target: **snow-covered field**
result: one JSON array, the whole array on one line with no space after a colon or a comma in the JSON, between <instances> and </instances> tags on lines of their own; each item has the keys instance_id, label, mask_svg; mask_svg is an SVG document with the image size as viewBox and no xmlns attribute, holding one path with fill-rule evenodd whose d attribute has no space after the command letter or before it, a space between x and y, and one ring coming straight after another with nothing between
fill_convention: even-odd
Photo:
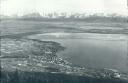
<instances>
[{"instance_id":1,"label":"snow-covered field","mask_svg":"<svg viewBox=\"0 0 128 83\"><path fill-rule=\"evenodd\" d=\"M42 38L40 37L44 38L42 37L47 38L63 38L65 39L72 38L70 39L77 38L75 39L79 38L77 39L82 38L96 39L105 40L118 40L116 41L124 40L124 41L128 40L128 36L124 34L106 34L92 33L70 33L60 32L56 32L54 33L50 33L38 34L29 36L29 38L37 37L38 38Z\"/></svg>"}]
</instances>

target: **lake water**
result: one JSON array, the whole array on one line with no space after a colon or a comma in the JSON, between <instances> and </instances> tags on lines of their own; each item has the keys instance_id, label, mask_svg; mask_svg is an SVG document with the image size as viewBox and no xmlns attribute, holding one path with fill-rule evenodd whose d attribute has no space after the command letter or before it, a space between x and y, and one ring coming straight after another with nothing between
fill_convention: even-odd
<instances>
[{"instance_id":1,"label":"lake water","mask_svg":"<svg viewBox=\"0 0 128 83\"><path fill-rule=\"evenodd\" d=\"M34 39L39 39L45 41L54 41L59 43L66 48L64 51L59 53L60 56L66 59L71 63L77 66L93 68L108 68L115 69L123 71L128 71L128 64L127 47L127 36L123 35L115 34L101 34L83 33L47 33L43 34L39 34L30 36L28 37Z\"/></svg>"}]
</instances>

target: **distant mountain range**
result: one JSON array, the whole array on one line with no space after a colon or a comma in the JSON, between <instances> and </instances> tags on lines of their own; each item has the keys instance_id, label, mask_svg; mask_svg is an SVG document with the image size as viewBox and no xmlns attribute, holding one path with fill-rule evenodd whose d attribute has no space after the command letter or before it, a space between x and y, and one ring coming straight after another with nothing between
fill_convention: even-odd
<instances>
[{"instance_id":1,"label":"distant mountain range","mask_svg":"<svg viewBox=\"0 0 128 83\"><path fill-rule=\"evenodd\" d=\"M55 22L55 20L59 21L57 20L61 21L60 20L64 21L65 19L67 20L71 20L69 21L73 20L86 21L91 21L89 20L94 21L117 21L122 22L120 21L125 22L123 21L128 22L127 18L128 18L127 16L123 16L116 14L110 14L104 15L106 14L100 13L92 14L92 15L84 13L82 14L76 13L72 14L62 13L50 13L41 15L40 13L36 12L33 13L25 14L21 16L16 15L10 16L0 15L0 20L8 19L12 19L25 20L34 20L43 21L41 20L45 21L54 20Z\"/></svg>"},{"instance_id":2,"label":"distant mountain range","mask_svg":"<svg viewBox=\"0 0 128 83\"><path fill-rule=\"evenodd\" d=\"M26 14L20 17L25 18L42 18L42 16L38 13L29 13L31 14Z\"/></svg>"},{"instance_id":3,"label":"distant mountain range","mask_svg":"<svg viewBox=\"0 0 128 83\"><path fill-rule=\"evenodd\" d=\"M96 13L94 14L88 14L84 13L82 14L76 13L72 14L62 13L50 13L41 15L40 13L36 12L32 13L30 13L22 15L23 16L14 15L12 16L0 15L0 18L10 18L14 17L12 18L17 17L24 18L28 18L35 17L33 18L44 17L55 18L62 17L66 17L64 18L68 17L66 18L71 17L79 18L86 17L93 17L91 16L95 17L93 16L104 17L125 17L127 16L122 16L114 13L112 14Z\"/></svg>"}]
</instances>

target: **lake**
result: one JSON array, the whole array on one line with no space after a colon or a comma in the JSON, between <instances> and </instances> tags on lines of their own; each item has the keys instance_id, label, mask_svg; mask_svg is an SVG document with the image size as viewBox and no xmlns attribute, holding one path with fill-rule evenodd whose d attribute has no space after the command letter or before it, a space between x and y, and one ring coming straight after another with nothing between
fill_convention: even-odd
<instances>
[{"instance_id":1,"label":"lake","mask_svg":"<svg viewBox=\"0 0 128 83\"><path fill-rule=\"evenodd\" d=\"M116 69L122 71L128 71L128 64L127 47L127 37L126 35L116 34L103 34L85 33L60 33L56 32L58 33L48 33L33 35L32 36L28 36L28 38L34 39L38 39L44 41L54 41L59 43L66 48L65 50L57 54L60 56L64 58L74 65L83 67L92 68L100 69L105 68Z\"/></svg>"}]
</instances>

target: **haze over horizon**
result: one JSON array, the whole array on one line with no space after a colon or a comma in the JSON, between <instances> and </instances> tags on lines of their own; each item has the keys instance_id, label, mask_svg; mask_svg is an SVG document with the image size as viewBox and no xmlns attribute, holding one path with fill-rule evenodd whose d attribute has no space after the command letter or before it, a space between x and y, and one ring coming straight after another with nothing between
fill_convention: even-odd
<instances>
[{"instance_id":1,"label":"haze over horizon","mask_svg":"<svg viewBox=\"0 0 128 83\"><path fill-rule=\"evenodd\" d=\"M1 14L10 16L13 15L21 15L29 13L38 12L42 15L44 13L51 13L55 12L60 13L66 12L64 13L86 13L90 14L97 13L101 13L110 14L115 13L121 15L127 15L128 11L127 6L127 0L74 0L76 1L72 0L1 0L0 6L0 10Z\"/></svg>"}]
</instances>

